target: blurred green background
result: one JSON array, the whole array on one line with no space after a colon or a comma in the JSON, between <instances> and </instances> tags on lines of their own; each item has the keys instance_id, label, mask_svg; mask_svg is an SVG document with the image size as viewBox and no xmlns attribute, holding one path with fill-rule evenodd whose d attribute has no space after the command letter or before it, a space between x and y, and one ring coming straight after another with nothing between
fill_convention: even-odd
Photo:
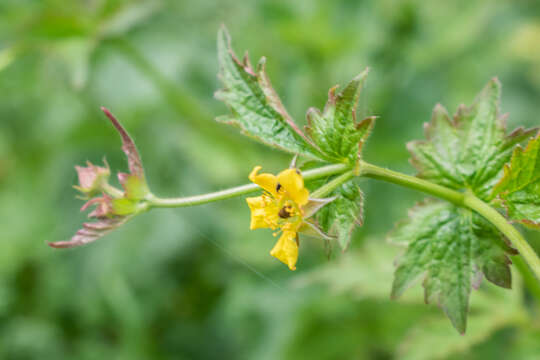
<instances>
[{"instance_id":1,"label":"blurred green background","mask_svg":"<svg viewBox=\"0 0 540 360\"><path fill-rule=\"evenodd\" d=\"M118 136L98 108L109 106L138 142L152 190L163 197L196 194L247 182L247 174L258 163L274 173L287 165L290 157L257 144L212 119L228 110L211 96L218 87L215 37L220 23L228 25L237 53L249 48L253 61L266 54L268 73L291 114L301 123L308 106L323 107L329 87L348 80L368 66L372 69L360 105L360 114L381 116L364 154L368 161L412 174L404 142L422 137L422 123L429 120L432 107L440 101L453 112L461 102L468 103L492 76L499 76L503 84L503 112L510 112L509 127L540 124L540 3L536 1L393 1L389 0L251 1L211 1L1 0L0 13L0 359L530 359L540 359L540 325L538 305L516 275L513 291L501 291L486 283L473 293L468 333L460 337L436 306L424 306L419 285L397 303L389 300L394 257L400 252L384 241L385 233L424 195L387 184L361 180L366 197L365 226L357 230L350 251L326 259L321 242L304 240L296 273L268 255L275 240L268 231L249 232L249 211L242 198L191 208L151 211L90 246L64 251L50 249L44 242L69 239L85 218L72 186L77 182L73 165L100 161L105 154L113 170L126 169ZM539 236L528 232L527 239L539 250Z\"/></svg>"}]
</instances>

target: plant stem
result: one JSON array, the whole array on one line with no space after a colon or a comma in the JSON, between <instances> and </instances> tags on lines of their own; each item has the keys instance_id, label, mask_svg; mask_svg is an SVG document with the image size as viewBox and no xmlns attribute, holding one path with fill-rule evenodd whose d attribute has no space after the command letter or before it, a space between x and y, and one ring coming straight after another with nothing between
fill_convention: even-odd
<instances>
[{"instance_id":1,"label":"plant stem","mask_svg":"<svg viewBox=\"0 0 540 360\"><path fill-rule=\"evenodd\" d=\"M124 192L121 190L107 183L103 184L102 183L102 187L105 192L109 195L113 196L114 197L122 197L124 196Z\"/></svg>"},{"instance_id":2,"label":"plant stem","mask_svg":"<svg viewBox=\"0 0 540 360\"><path fill-rule=\"evenodd\" d=\"M364 176L397 184L406 187L418 190L448 201L462 207L470 208L485 218L507 237L523 258L540 281L540 260L537 254L516 229L496 210L489 205L478 198L471 193L463 193L438 185L422 179L379 167L362 161L360 164L360 176Z\"/></svg>"},{"instance_id":3,"label":"plant stem","mask_svg":"<svg viewBox=\"0 0 540 360\"><path fill-rule=\"evenodd\" d=\"M531 271L523 259L523 258L518 255L513 257L512 256L512 261L515 266L522 275L525 286L531 294L535 300L537 305L540 306L540 284L537 280L535 276L531 272Z\"/></svg>"},{"instance_id":4,"label":"plant stem","mask_svg":"<svg viewBox=\"0 0 540 360\"><path fill-rule=\"evenodd\" d=\"M311 194L311 197L316 198L320 198L325 196L331 193L335 189L350 179L355 175L352 169L340 175L316 190Z\"/></svg>"},{"instance_id":5,"label":"plant stem","mask_svg":"<svg viewBox=\"0 0 540 360\"><path fill-rule=\"evenodd\" d=\"M165 198L151 197L148 201L149 207L163 207L167 208L182 207L197 205L208 203L231 198L238 196L245 195L261 189L257 184L247 184L240 186L231 188L220 191L190 197L172 198ZM307 181L342 173L350 168L346 165L342 164L334 164L310 170L303 172L303 178Z\"/></svg>"},{"instance_id":6,"label":"plant stem","mask_svg":"<svg viewBox=\"0 0 540 360\"><path fill-rule=\"evenodd\" d=\"M407 175L360 161L359 166L359 176L363 176L392 183L409 188L421 191L434 196L448 201L460 207L466 207L476 212L485 218L507 237L529 266L539 281L540 279L540 261L539 257L518 231L496 210L469 192L465 193L450 189L416 177ZM190 197L170 198L161 198L153 196L148 199L148 208L161 207L166 208L183 207L204 204L248 194L261 189L257 184L248 184L219 191ZM346 164L334 164L303 172L303 177L307 181L338 174L340 175L312 193L312 197L322 197L327 195L333 190L354 176L354 172Z\"/></svg>"},{"instance_id":7,"label":"plant stem","mask_svg":"<svg viewBox=\"0 0 540 360\"><path fill-rule=\"evenodd\" d=\"M361 161L359 166L360 168L360 176L363 176L385 181L424 192L451 202L462 207L463 203L464 194L460 192L441 186L425 180L380 167Z\"/></svg>"},{"instance_id":8,"label":"plant stem","mask_svg":"<svg viewBox=\"0 0 540 360\"><path fill-rule=\"evenodd\" d=\"M530 267L533 272L539 281L540 279L540 260L534 250L516 229L496 210L470 193L465 196L464 205L476 211L489 221L503 233L510 241Z\"/></svg>"}]
</instances>

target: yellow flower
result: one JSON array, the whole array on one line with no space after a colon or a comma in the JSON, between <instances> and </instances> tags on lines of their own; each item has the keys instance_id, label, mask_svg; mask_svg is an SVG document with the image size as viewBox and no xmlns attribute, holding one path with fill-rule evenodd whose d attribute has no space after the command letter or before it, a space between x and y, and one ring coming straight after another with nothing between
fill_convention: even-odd
<instances>
[{"instance_id":1,"label":"yellow flower","mask_svg":"<svg viewBox=\"0 0 540 360\"><path fill-rule=\"evenodd\" d=\"M271 250L270 254L288 266L290 270L296 270L296 264L298 256L297 225L292 223L288 223L283 226L282 230L282 234L272 250Z\"/></svg>"},{"instance_id":2,"label":"yellow flower","mask_svg":"<svg viewBox=\"0 0 540 360\"><path fill-rule=\"evenodd\" d=\"M303 223L304 217L303 207L309 202L309 192L304 186L303 178L296 169L287 169L281 172L277 176L267 173L259 174L261 167L257 165L249 175L250 180L266 191L261 196L248 198L246 200L251 211L251 218L250 229L269 228L274 230L279 228L282 234L270 254L286 264L291 270L295 270L298 254L297 232Z\"/></svg>"},{"instance_id":3,"label":"yellow flower","mask_svg":"<svg viewBox=\"0 0 540 360\"><path fill-rule=\"evenodd\" d=\"M291 200L299 206L307 204L309 197L309 191L305 188L303 179L299 172L295 169L287 169L281 172L276 176L267 173L259 174L258 173L262 167L257 165L250 174L249 179L272 195L275 199L283 199L283 198Z\"/></svg>"}]
</instances>

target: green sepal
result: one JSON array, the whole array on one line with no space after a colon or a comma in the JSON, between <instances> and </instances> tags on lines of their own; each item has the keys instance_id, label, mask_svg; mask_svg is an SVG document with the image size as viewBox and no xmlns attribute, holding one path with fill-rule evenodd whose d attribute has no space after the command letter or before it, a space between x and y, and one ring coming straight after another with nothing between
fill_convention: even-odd
<instances>
[{"instance_id":1,"label":"green sepal","mask_svg":"<svg viewBox=\"0 0 540 360\"><path fill-rule=\"evenodd\" d=\"M535 138L531 139L524 149L520 146L516 147L509 163L504 166L504 175L493 190L493 197L496 196L502 201L502 205L506 208L508 217L513 220L517 221L533 229L540 230L540 132Z\"/></svg>"},{"instance_id":2,"label":"green sepal","mask_svg":"<svg viewBox=\"0 0 540 360\"><path fill-rule=\"evenodd\" d=\"M118 199L113 199L111 200L112 206L112 213L115 215L123 216L133 214L137 212L137 210L138 202L125 198L116 198Z\"/></svg>"},{"instance_id":3,"label":"green sepal","mask_svg":"<svg viewBox=\"0 0 540 360\"><path fill-rule=\"evenodd\" d=\"M250 62L246 52L243 62L237 58L230 46L230 37L225 27L221 27L218 34L218 55L220 67L219 76L224 88L216 92L215 97L225 103L231 109L231 115L217 117L217 121L236 126L245 134L263 143L291 153L300 154L313 158L320 158L320 152L315 144L300 130L286 110L270 82L265 70L265 57L261 58L255 70Z\"/></svg>"},{"instance_id":4,"label":"green sepal","mask_svg":"<svg viewBox=\"0 0 540 360\"><path fill-rule=\"evenodd\" d=\"M317 212L317 219L323 231L337 239L339 245L344 252L350 244L352 233L356 225L363 225L363 194L359 187L353 181L349 181L340 186L329 195L337 197Z\"/></svg>"},{"instance_id":5,"label":"green sepal","mask_svg":"<svg viewBox=\"0 0 540 360\"><path fill-rule=\"evenodd\" d=\"M332 162L336 162L355 163L361 150L362 145L368 137L374 125L375 117L369 117L359 122L356 119L356 109L362 88L368 73L367 69L347 84L343 90L336 94L337 85L329 90L328 101L322 113L318 109L314 108L309 109L306 116L308 121L307 132L311 138L323 153L324 158Z\"/></svg>"},{"instance_id":6,"label":"green sepal","mask_svg":"<svg viewBox=\"0 0 540 360\"><path fill-rule=\"evenodd\" d=\"M125 193L124 197L131 200L141 200L146 198L150 193L150 191L145 180L140 178L139 176L122 173L121 172L118 176L122 185L124 189Z\"/></svg>"},{"instance_id":7,"label":"green sepal","mask_svg":"<svg viewBox=\"0 0 540 360\"><path fill-rule=\"evenodd\" d=\"M411 162L419 171L418 176L441 185L455 189L470 189L480 198L484 200L490 200L491 192L494 186L501 177L504 164L509 161L514 147L534 135L536 129L525 130L521 128L516 129L510 135L506 135L505 116L500 115L499 106L501 91L501 83L495 78L490 81L477 97L471 107L460 106L456 114L451 118L445 108L439 104L434 108L431 121L425 125L425 132L426 140L408 142L408 148L411 154Z\"/></svg>"},{"instance_id":8,"label":"green sepal","mask_svg":"<svg viewBox=\"0 0 540 360\"><path fill-rule=\"evenodd\" d=\"M423 279L423 283L426 303L434 301L440 305L456 329L461 333L465 333L471 287L478 288L483 275L492 283L505 288L511 288L510 260L507 255L516 253L509 247L500 233L489 223L480 216L468 210L440 201L426 201L410 210L409 219L399 225L389 236L390 241L408 246L404 255L398 259L392 287L391 297L395 299L418 280Z\"/></svg>"}]
</instances>

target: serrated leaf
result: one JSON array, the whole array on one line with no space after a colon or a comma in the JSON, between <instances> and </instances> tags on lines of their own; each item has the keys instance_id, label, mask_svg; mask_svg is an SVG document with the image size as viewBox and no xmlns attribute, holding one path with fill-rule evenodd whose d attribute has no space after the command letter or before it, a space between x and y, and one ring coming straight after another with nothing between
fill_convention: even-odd
<instances>
[{"instance_id":1,"label":"serrated leaf","mask_svg":"<svg viewBox=\"0 0 540 360\"><path fill-rule=\"evenodd\" d=\"M393 283L391 297L396 298L420 278L424 279L423 283L426 303L436 301L443 309L456 329L461 333L465 333L471 287L478 287L483 275L490 281L502 287L511 288L510 261L507 256L511 251L495 228L476 213L455 206L451 204L437 201L428 201L418 205L410 211L410 219L401 224L390 235L390 241L407 244L407 249L404 255L398 260Z\"/></svg>"},{"instance_id":2,"label":"serrated leaf","mask_svg":"<svg viewBox=\"0 0 540 360\"><path fill-rule=\"evenodd\" d=\"M375 117L369 117L360 122L356 122L356 110L360 93L368 73L367 69L345 86L343 90L336 95L337 85L329 90L328 101L322 113L317 109L311 107L307 113L308 126L307 129L310 136L323 153L326 159L336 162L355 162L363 144L369 135L374 125Z\"/></svg>"},{"instance_id":3,"label":"serrated leaf","mask_svg":"<svg viewBox=\"0 0 540 360\"><path fill-rule=\"evenodd\" d=\"M230 116L217 117L217 121L237 126L241 129L242 133L268 145L273 146L288 152L301 154L313 158L317 158L319 153L318 149L308 137L300 130L286 110L270 82L265 70L265 57L261 58L256 69L253 68L246 53L242 63L236 56L230 46L230 37L225 27L222 27L218 34L218 54L220 67L219 76L224 88L216 92L216 98L226 103L232 112Z\"/></svg>"},{"instance_id":4,"label":"serrated leaf","mask_svg":"<svg viewBox=\"0 0 540 360\"><path fill-rule=\"evenodd\" d=\"M468 107L461 106L452 120L445 109L441 104L436 106L430 123L425 124L425 132L426 140L409 142L408 147L411 154L411 162L419 171L418 176L442 185L456 189L470 188L480 199L489 200L492 188L502 175L502 169L504 164L509 161L514 147L527 139L535 133L535 129L524 130L520 127L507 136L505 126L505 117L500 115L499 106L501 90L500 82L496 79L492 79L477 97L472 106Z\"/></svg>"},{"instance_id":5,"label":"serrated leaf","mask_svg":"<svg viewBox=\"0 0 540 360\"><path fill-rule=\"evenodd\" d=\"M355 226L363 224L363 194L359 187L354 182L349 181L336 189L331 195L337 198L317 212L317 217L318 221L323 230L331 236L335 236L342 250L346 250L350 243L352 232Z\"/></svg>"},{"instance_id":6,"label":"serrated leaf","mask_svg":"<svg viewBox=\"0 0 540 360\"><path fill-rule=\"evenodd\" d=\"M102 218L95 222L84 223L83 228L78 230L74 236L70 240L66 241L48 242L49 246L56 248L71 248L81 246L95 241L111 232L124 224L132 218L130 217L120 216L116 216L111 218Z\"/></svg>"},{"instance_id":7,"label":"serrated leaf","mask_svg":"<svg viewBox=\"0 0 540 360\"><path fill-rule=\"evenodd\" d=\"M535 138L531 139L525 148L518 146L514 151L510 163L505 165L504 170L504 174L500 181L495 187L493 191L493 196L497 196L502 200L503 204L507 211L508 217L523 224L535 229L540 229L540 132Z\"/></svg>"}]
</instances>

